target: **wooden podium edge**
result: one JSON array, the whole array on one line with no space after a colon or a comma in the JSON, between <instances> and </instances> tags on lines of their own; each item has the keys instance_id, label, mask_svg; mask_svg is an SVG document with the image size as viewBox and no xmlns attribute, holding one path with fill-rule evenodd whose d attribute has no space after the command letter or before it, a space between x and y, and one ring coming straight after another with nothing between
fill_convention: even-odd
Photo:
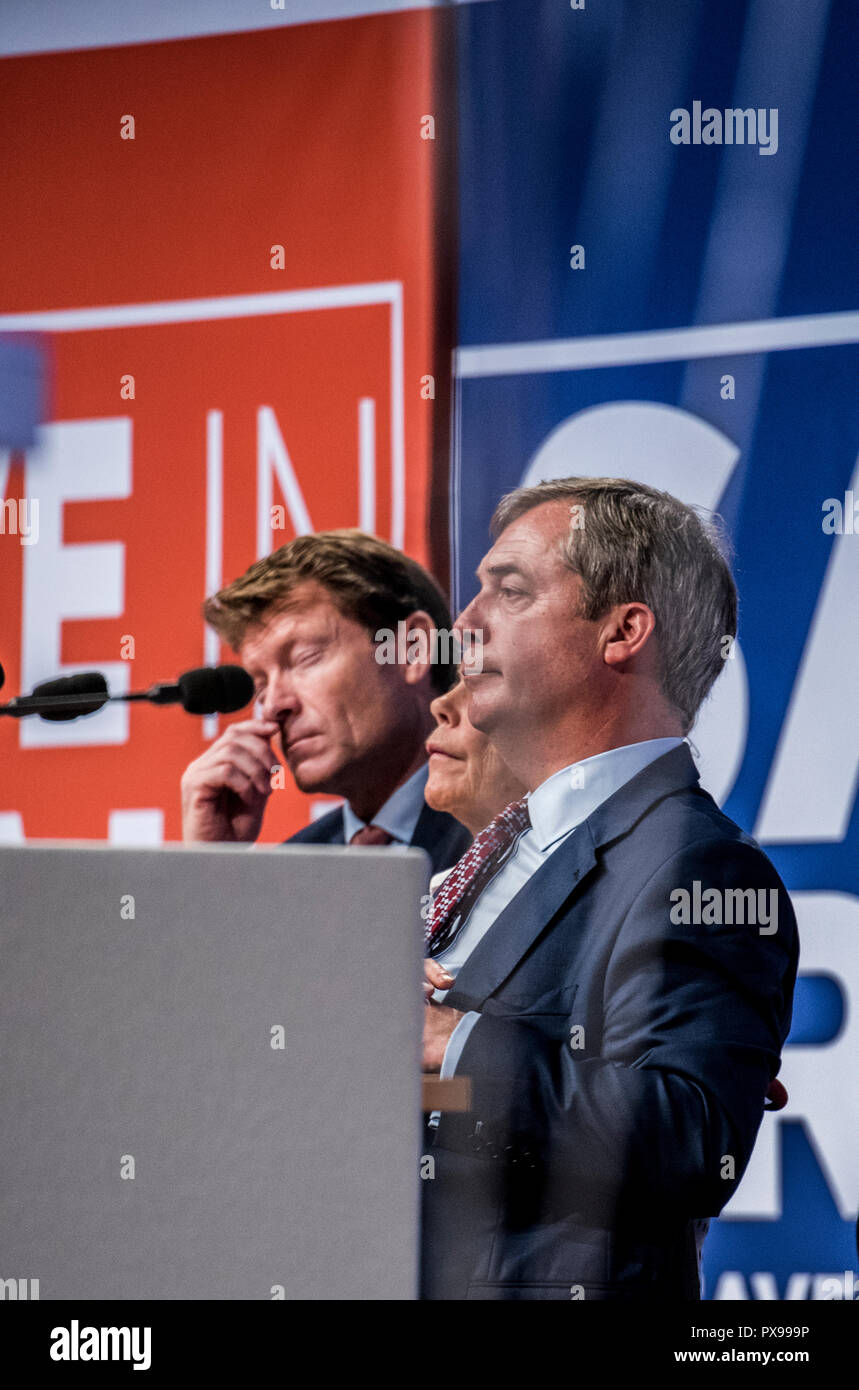
<instances>
[{"instance_id":1,"label":"wooden podium edge","mask_svg":"<svg viewBox=\"0 0 859 1390\"><path fill-rule=\"evenodd\" d=\"M471 1110L471 1078L458 1076L445 1079L431 1075L424 1075L422 1079L422 1108L425 1113L437 1110L455 1113L465 1113Z\"/></svg>"}]
</instances>

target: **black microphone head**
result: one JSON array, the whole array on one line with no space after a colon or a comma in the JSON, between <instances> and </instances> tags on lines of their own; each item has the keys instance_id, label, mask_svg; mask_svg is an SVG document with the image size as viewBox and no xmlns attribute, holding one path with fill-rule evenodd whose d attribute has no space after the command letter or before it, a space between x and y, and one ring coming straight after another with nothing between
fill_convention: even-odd
<instances>
[{"instance_id":1,"label":"black microphone head","mask_svg":"<svg viewBox=\"0 0 859 1390\"><path fill-rule=\"evenodd\" d=\"M103 707L109 698L108 686L103 673L92 671L44 682L34 687L32 693L32 697L63 696L76 696L92 694L96 697L91 703L79 703L64 709L61 705L49 712L42 712L40 718L51 721L66 721L95 712Z\"/></svg>"},{"instance_id":2,"label":"black microphone head","mask_svg":"<svg viewBox=\"0 0 859 1390\"><path fill-rule=\"evenodd\" d=\"M198 668L185 673L178 680L181 703L186 711L193 714L232 713L246 706L253 697L253 680L242 667L235 665L222 665L215 668Z\"/></svg>"},{"instance_id":3,"label":"black microphone head","mask_svg":"<svg viewBox=\"0 0 859 1390\"><path fill-rule=\"evenodd\" d=\"M221 689L221 696L217 712L225 714L235 712L243 708L252 701L254 693L254 683L251 677L243 667L233 664L224 664L217 668Z\"/></svg>"}]
</instances>

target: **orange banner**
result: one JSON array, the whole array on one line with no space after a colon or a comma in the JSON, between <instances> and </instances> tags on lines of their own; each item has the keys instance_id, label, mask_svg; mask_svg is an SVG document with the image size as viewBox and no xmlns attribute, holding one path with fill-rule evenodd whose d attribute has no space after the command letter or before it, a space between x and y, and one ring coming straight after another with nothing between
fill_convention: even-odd
<instances>
[{"instance_id":1,"label":"orange banner","mask_svg":"<svg viewBox=\"0 0 859 1390\"><path fill-rule=\"evenodd\" d=\"M434 396L432 47L433 13L414 11L265 32L5 60L2 66L0 120L6 134L5 207L0 234L3 328L45 333L52 359L52 415L35 450L0 462L5 498L29 502L30 535L7 524L1 537L0 657L7 672L4 700L45 679L83 669L104 670L113 692L143 689L191 667L233 659L205 632L199 613L204 595L298 532L361 524L426 562ZM196 719L175 708L116 705L72 724L1 720L0 836L178 840L181 770L224 726L224 719ZM262 839L280 840L311 817L309 800L290 786L270 802Z\"/></svg>"}]
</instances>

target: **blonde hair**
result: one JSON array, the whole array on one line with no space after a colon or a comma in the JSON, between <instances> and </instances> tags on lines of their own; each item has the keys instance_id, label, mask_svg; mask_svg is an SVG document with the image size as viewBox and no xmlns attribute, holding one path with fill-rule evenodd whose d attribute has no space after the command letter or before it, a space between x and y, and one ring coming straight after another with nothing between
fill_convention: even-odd
<instances>
[{"instance_id":1,"label":"blonde hair","mask_svg":"<svg viewBox=\"0 0 859 1390\"><path fill-rule=\"evenodd\" d=\"M358 529L342 529L299 536L250 566L246 572L205 601L202 608L204 620L237 652L248 630L261 623L270 610L288 609L294 589L309 581L316 581L327 590L339 610L374 634L381 628L395 629L398 622L418 610L427 611L439 631L451 628L449 607L438 584L421 565L387 543ZM433 661L432 685L444 693L457 679L454 661Z\"/></svg>"}]
</instances>

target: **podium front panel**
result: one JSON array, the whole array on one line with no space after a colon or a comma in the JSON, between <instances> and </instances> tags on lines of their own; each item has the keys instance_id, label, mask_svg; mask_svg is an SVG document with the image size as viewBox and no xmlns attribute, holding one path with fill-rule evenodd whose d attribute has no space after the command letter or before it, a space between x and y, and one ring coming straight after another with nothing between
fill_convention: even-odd
<instances>
[{"instance_id":1,"label":"podium front panel","mask_svg":"<svg viewBox=\"0 0 859 1390\"><path fill-rule=\"evenodd\" d=\"M41 843L0 849L0 1279L37 1280L41 1299L407 1299L416 1296L418 1248L422 924L419 909L430 865L422 850L220 846L137 849Z\"/></svg>"}]
</instances>

